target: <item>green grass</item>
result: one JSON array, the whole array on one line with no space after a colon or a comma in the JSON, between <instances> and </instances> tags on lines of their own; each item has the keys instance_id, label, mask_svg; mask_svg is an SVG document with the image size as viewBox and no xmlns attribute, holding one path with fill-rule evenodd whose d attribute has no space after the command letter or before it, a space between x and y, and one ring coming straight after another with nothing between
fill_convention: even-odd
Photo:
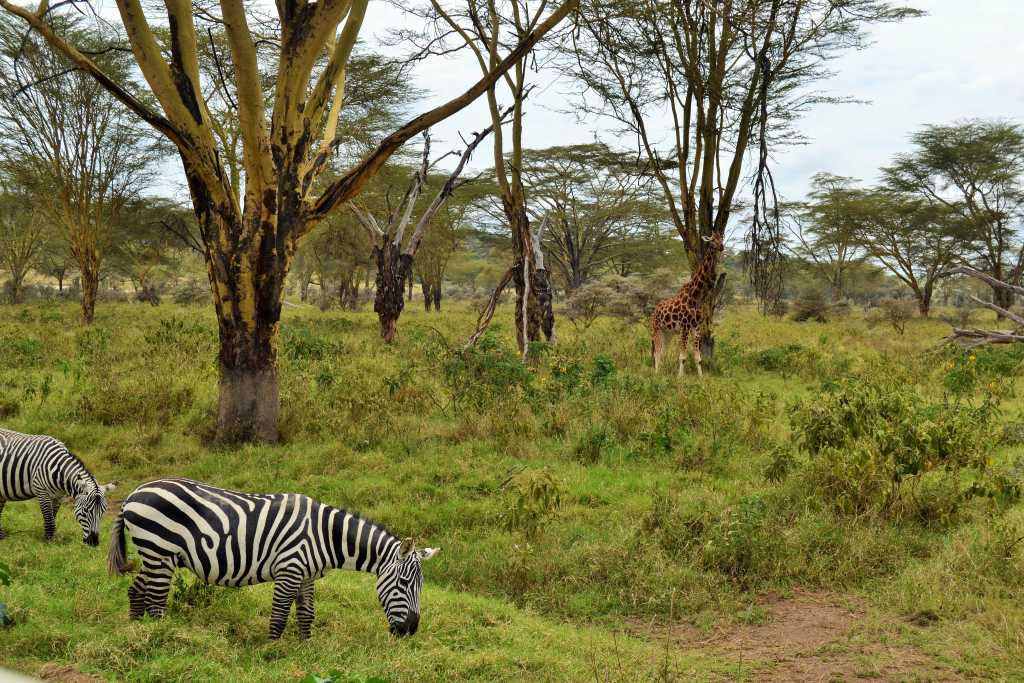
<instances>
[{"instance_id":1,"label":"green grass","mask_svg":"<svg viewBox=\"0 0 1024 683\"><path fill-rule=\"evenodd\" d=\"M652 374L645 328L602 318L584 333L561 321L558 344L524 368L510 348L509 310L500 310L494 332L474 354L456 353L476 319L469 307L452 304L441 316L409 307L394 345L381 344L374 315L287 308L282 328L282 446L224 449L209 445L216 395L216 323L204 308L101 305L94 329L80 329L74 305L0 308L0 413L4 427L61 437L104 480L120 480L115 501L145 480L173 474L256 492L295 491L356 510L442 550L427 566L420 633L401 642L390 638L369 577L337 572L318 583L318 611L311 641L299 643L291 627L280 643L266 640L271 587L213 591L208 604L181 603L163 621L127 621L127 579L105 576L106 526L100 550L84 547L66 506L59 517L57 543L43 545L39 511L33 502L7 504L0 559L12 568L13 584L0 592L20 623L0 632L0 663L29 673L55 661L118 680L194 680L218 676L279 682L333 669L397 680L719 680L752 676L742 653L674 644L643 635L643 623L755 627L768 617L753 601L767 591L824 590L865 599L885 636L969 674L1010 679L1024 666L1024 542L1024 505L975 495L941 518L902 513L844 515L808 484L813 473L806 453L791 453L776 478L764 474L791 440L790 407L848 376L898 378L932 401L1000 399L997 428L1024 422L1017 387L1021 354L1013 348L981 353L974 361L935 348L948 327L937 321L913 320L902 337L885 327L869 328L857 315L825 324L766 319L743 307L727 312L719 329L718 366L704 381ZM1019 483L1021 447L1009 436L992 439L986 471L961 471L953 487L999 474ZM937 510L954 499L927 478L905 498L920 509ZM539 477L555 488L561 504L533 506L519 482ZM908 616L928 610L939 618L926 628L904 627Z\"/></svg>"}]
</instances>

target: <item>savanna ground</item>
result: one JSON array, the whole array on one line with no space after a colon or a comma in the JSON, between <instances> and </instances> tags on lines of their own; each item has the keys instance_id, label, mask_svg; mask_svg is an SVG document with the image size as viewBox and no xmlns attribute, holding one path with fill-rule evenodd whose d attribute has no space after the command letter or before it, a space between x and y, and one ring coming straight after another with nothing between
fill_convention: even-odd
<instances>
[{"instance_id":1,"label":"savanna ground","mask_svg":"<svg viewBox=\"0 0 1024 683\"><path fill-rule=\"evenodd\" d=\"M476 316L467 306L427 315L410 304L393 345L381 344L374 315L288 307L282 329L283 446L227 449L209 443L216 387L215 322L206 308L101 305L93 328L79 328L75 305L37 305L0 309L0 410L4 427L61 437L103 480L119 480L113 506L141 481L172 474L255 492L301 492L363 513L442 551L427 565L420 633L402 641L390 637L369 576L335 571L319 582L313 638L299 643L292 621L281 642L267 641L271 588L209 589L181 574L164 620L127 620L127 578L109 578L104 560L113 513L107 513L99 549L85 547L67 506L60 511L57 543L43 544L40 515L34 502L7 504L0 555L14 579L0 593L17 623L0 631L0 666L57 679L78 675L117 680L205 680L286 681L333 670L397 681L498 680L1019 680L1024 662L1024 508L1021 503L1024 349L1008 348L965 354L936 347L949 326L939 321L913 320L902 337L886 326L869 327L858 312L825 324L765 318L741 306L726 311L720 327L716 369L704 380L652 374L646 329L607 318L582 331L561 320L558 343L524 368L512 350L508 309L476 352L457 353Z\"/></svg>"}]
</instances>

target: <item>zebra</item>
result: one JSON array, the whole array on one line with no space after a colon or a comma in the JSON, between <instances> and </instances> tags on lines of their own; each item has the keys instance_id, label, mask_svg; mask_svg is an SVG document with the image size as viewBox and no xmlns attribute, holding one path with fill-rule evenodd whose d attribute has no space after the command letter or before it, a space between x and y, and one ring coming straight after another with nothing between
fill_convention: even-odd
<instances>
[{"instance_id":1,"label":"zebra","mask_svg":"<svg viewBox=\"0 0 1024 683\"><path fill-rule=\"evenodd\" d=\"M377 574L376 590L392 634L401 637L415 634L419 625L422 563L438 553L433 547L417 550L411 537L401 540L380 524L301 494L250 494L224 489L188 479L174 478L143 483L127 497L113 527L108 566L112 575L124 574L131 568L126 558L125 530L134 541L142 564L128 591L130 619L139 619L145 613L158 619L164 614L173 573L177 567L188 568L205 583L236 587L274 581L274 589L269 631L270 639L281 638L294 601L300 639L309 638L314 617L314 581L335 567Z\"/></svg>"},{"instance_id":2,"label":"zebra","mask_svg":"<svg viewBox=\"0 0 1024 683\"><path fill-rule=\"evenodd\" d=\"M106 494L116 487L115 483L100 485L79 458L72 454L63 443L50 436L25 434L0 428L0 516L7 501L21 501L33 498L38 499L43 518L45 541L53 541L55 534L57 512L65 495L74 498L74 514L82 530L84 543L91 546L99 545L100 520L107 507ZM7 535L0 528L0 540Z\"/></svg>"}]
</instances>

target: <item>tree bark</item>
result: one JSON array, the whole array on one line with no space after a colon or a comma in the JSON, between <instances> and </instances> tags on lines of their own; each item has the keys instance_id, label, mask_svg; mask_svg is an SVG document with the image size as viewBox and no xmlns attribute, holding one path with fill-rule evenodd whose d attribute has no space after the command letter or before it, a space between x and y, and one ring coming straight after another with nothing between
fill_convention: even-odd
<instances>
[{"instance_id":1,"label":"tree bark","mask_svg":"<svg viewBox=\"0 0 1024 683\"><path fill-rule=\"evenodd\" d=\"M517 345L520 354L525 354L530 342L540 341L543 337L545 341L551 341L554 323L549 274L547 270L538 268L527 212L523 206L513 206L503 200L505 212L512 229L514 249L514 260L512 270L512 283L516 291L515 314ZM525 302L525 323L524 318L524 298Z\"/></svg>"},{"instance_id":2,"label":"tree bark","mask_svg":"<svg viewBox=\"0 0 1024 683\"><path fill-rule=\"evenodd\" d=\"M431 310L432 298L432 290L430 284L425 280L421 278L421 287L423 296L425 311L428 312Z\"/></svg>"},{"instance_id":3,"label":"tree bark","mask_svg":"<svg viewBox=\"0 0 1024 683\"><path fill-rule=\"evenodd\" d=\"M1014 296L1013 292L1000 288L993 287L992 297L995 304L1002 309L1008 310L1014 305ZM997 312L997 318L1000 320L1006 319L1004 315Z\"/></svg>"},{"instance_id":4,"label":"tree bark","mask_svg":"<svg viewBox=\"0 0 1024 683\"><path fill-rule=\"evenodd\" d=\"M374 246L373 255L377 268L376 287L374 309L378 316L382 338L389 343L394 339L398 319L405 305L406 283L412 281L410 277L413 261L412 256L402 253L400 247L390 240L385 238L382 244Z\"/></svg>"},{"instance_id":5,"label":"tree bark","mask_svg":"<svg viewBox=\"0 0 1024 683\"><path fill-rule=\"evenodd\" d=\"M277 359L278 323L259 322L254 330L221 319L219 328L221 345L219 361L220 374L217 440L229 443L255 440L273 443L278 441L279 393Z\"/></svg>"},{"instance_id":6,"label":"tree bark","mask_svg":"<svg viewBox=\"0 0 1024 683\"><path fill-rule=\"evenodd\" d=\"M94 321L96 302L99 283L98 271L90 267L82 265L81 270L81 314L82 324L89 325Z\"/></svg>"},{"instance_id":7,"label":"tree bark","mask_svg":"<svg viewBox=\"0 0 1024 683\"><path fill-rule=\"evenodd\" d=\"M442 290L440 284L435 284L432 286L432 290L434 309L436 312L440 312L441 308Z\"/></svg>"}]
</instances>

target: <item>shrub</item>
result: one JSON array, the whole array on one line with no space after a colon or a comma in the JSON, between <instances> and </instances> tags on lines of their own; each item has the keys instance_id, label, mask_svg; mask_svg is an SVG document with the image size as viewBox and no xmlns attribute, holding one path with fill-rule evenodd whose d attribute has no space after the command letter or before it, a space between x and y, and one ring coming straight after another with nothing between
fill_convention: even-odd
<instances>
[{"instance_id":1,"label":"shrub","mask_svg":"<svg viewBox=\"0 0 1024 683\"><path fill-rule=\"evenodd\" d=\"M599 461L603 453L614 444L614 436L606 425L592 426L585 431L577 441L573 449L573 454L576 460L585 464L593 464Z\"/></svg>"},{"instance_id":2,"label":"shrub","mask_svg":"<svg viewBox=\"0 0 1024 683\"><path fill-rule=\"evenodd\" d=\"M505 520L505 528L511 531L521 530L526 538L532 540L537 536L545 519L556 513L561 504L562 487L547 470L533 471L523 470L509 477L502 485L509 495Z\"/></svg>"},{"instance_id":3,"label":"shrub","mask_svg":"<svg viewBox=\"0 0 1024 683\"><path fill-rule=\"evenodd\" d=\"M807 471L813 483L813 488L839 511L854 514L872 511L890 512L900 497L902 483L932 471L956 472L965 467L984 469L986 449L992 439L989 433L997 412L993 403L985 402L978 406L928 402L912 387L894 379L849 378L826 389L824 393L793 406L790 415L796 444L813 457Z\"/></svg>"},{"instance_id":4,"label":"shrub","mask_svg":"<svg viewBox=\"0 0 1024 683\"><path fill-rule=\"evenodd\" d=\"M587 330L593 323L605 310L617 292L601 281L590 281L574 289L567 297L565 307L565 316L576 326Z\"/></svg>"},{"instance_id":5,"label":"shrub","mask_svg":"<svg viewBox=\"0 0 1024 683\"><path fill-rule=\"evenodd\" d=\"M209 304L212 296L209 285L194 278L191 278L179 285L172 292L172 296L175 303L182 305L196 305Z\"/></svg>"},{"instance_id":6,"label":"shrub","mask_svg":"<svg viewBox=\"0 0 1024 683\"><path fill-rule=\"evenodd\" d=\"M889 323L898 334L902 336L905 331L906 323L913 318L915 311L915 306L912 301L905 299L883 299L879 304L884 320Z\"/></svg>"},{"instance_id":7,"label":"shrub","mask_svg":"<svg viewBox=\"0 0 1024 683\"><path fill-rule=\"evenodd\" d=\"M828 317L829 307L821 293L817 291L810 291L805 293L794 302L791 319L797 322L815 321L823 323L828 321Z\"/></svg>"}]
</instances>

